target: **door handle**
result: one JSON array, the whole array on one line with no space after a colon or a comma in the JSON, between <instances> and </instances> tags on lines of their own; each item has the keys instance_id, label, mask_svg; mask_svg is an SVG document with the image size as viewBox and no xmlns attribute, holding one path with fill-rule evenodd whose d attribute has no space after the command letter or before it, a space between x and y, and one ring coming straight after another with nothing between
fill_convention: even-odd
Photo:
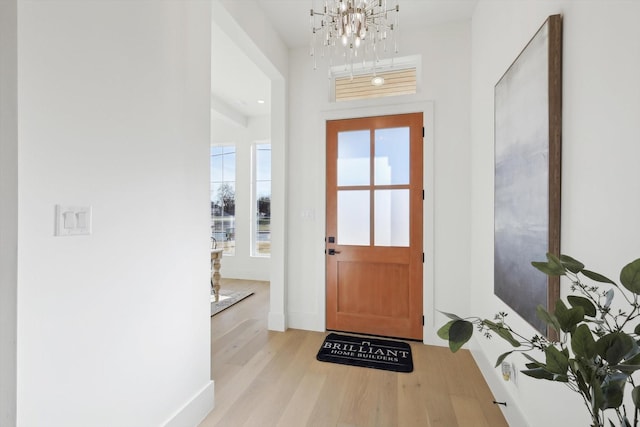
<instances>
[{"instance_id":1,"label":"door handle","mask_svg":"<svg viewBox=\"0 0 640 427\"><path fill-rule=\"evenodd\" d=\"M332 248L333 249L328 249L328 255L335 255L340 253L340 251L336 251L336 250Z\"/></svg>"}]
</instances>

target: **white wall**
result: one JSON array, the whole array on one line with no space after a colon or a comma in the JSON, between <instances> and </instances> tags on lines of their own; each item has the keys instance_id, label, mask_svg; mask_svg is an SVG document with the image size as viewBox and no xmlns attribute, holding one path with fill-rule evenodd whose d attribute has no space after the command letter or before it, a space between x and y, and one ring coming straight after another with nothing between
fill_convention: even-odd
<instances>
[{"instance_id":1,"label":"white wall","mask_svg":"<svg viewBox=\"0 0 640 427\"><path fill-rule=\"evenodd\" d=\"M286 46L281 40L278 34L268 19L266 19L262 11L262 6L254 0L214 0L214 2L222 4L228 16L233 18L233 23L215 21L228 31L229 25L236 25L244 31L242 35L237 34L232 38L238 45L246 49L246 53L266 72L273 77L287 77L288 51Z\"/></svg>"},{"instance_id":2,"label":"white wall","mask_svg":"<svg viewBox=\"0 0 640 427\"><path fill-rule=\"evenodd\" d=\"M248 118L246 127L230 124L223 120L212 120L211 144L234 144L236 148L236 206L235 255L224 255L221 265L221 274L223 278L230 278L268 281L270 277L270 257L251 257L251 247L252 237L250 228L254 218L252 214L254 210L251 191L252 185L252 151L255 143L270 140L270 116Z\"/></svg>"},{"instance_id":3,"label":"white wall","mask_svg":"<svg viewBox=\"0 0 640 427\"><path fill-rule=\"evenodd\" d=\"M19 175L18 329L17 412L18 426L194 426L213 406L213 383L210 378L209 255L209 187L210 7L207 1L86 2L81 0L39 1L23 0L18 5ZM58 203L93 207L93 232L91 236L53 237L54 206Z\"/></svg>"},{"instance_id":4,"label":"white wall","mask_svg":"<svg viewBox=\"0 0 640 427\"><path fill-rule=\"evenodd\" d=\"M640 11L640 3L633 1L490 1L480 0L473 17L471 140L472 166L472 204L471 303L470 314L488 317L501 310L511 313L508 318L517 329L533 336L534 331L493 295L493 89L496 82L548 16L557 13L563 14L564 29L563 58L563 137L561 251L582 261L590 268L617 280L622 266L639 256L640 225L637 213L640 209L640 181L637 176L637 160L640 156L640 79L640 27L636 24ZM502 381L492 366L498 355L507 349L496 342L478 339L475 353L499 400L507 400L512 425L549 425L582 426L588 423L587 413L577 393L571 393L563 386L520 376L517 386ZM524 419L516 423L518 406ZM514 359L521 370L523 366L521 359ZM567 294L566 283L561 293Z\"/></svg>"},{"instance_id":5,"label":"white wall","mask_svg":"<svg viewBox=\"0 0 640 427\"><path fill-rule=\"evenodd\" d=\"M18 188L17 149L18 145L17 126L17 0L1 0L0 5L0 426L13 426L16 421L16 373L17 365L16 356L17 346L16 342L17 322L16 302L17 294L17 266Z\"/></svg>"},{"instance_id":6,"label":"white wall","mask_svg":"<svg viewBox=\"0 0 640 427\"><path fill-rule=\"evenodd\" d=\"M425 29L412 34L401 32L401 55L423 55L418 78L420 85L419 94L371 101L360 101L329 104L329 83L325 64L319 63L316 72L306 47L290 51L290 85L289 204L288 312L291 327L318 330L325 330L325 265L324 261L325 213L325 151L324 124L326 119L347 118L362 115L390 114L404 110L433 112L434 121L427 117L427 134L434 138L426 140L425 185L428 200L425 204L425 228L436 231L426 236L425 294L426 342L435 342L434 311L438 309L462 310L468 308L468 301L456 294L454 287L467 284L469 280L470 171L469 122L470 88L470 22L459 22Z\"/></svg>"}]
</instances>

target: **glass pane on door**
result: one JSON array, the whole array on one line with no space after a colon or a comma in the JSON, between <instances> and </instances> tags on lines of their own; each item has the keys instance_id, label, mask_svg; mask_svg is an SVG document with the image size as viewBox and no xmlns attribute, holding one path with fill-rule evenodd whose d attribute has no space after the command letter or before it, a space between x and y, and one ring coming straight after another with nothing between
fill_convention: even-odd
<instances>
[{"instance_id":1,"label":"glass pane on door","mask_svg":"<svg viewBox=\"0 0 640 427\"><path fill-rule=\"evenodd\" d=\"M370 243L370 190L344 190L337 193L337 243L340 245L347 245L368 246Z\"/></svg>"},{"instance_id":2,"label":"glass pane on door","mask_svg":"<svg viewBox=\"0 0 640 427\"><path fill-rule=\"evenodd\" d=\"M348 186L369 185L370 181L370 130L360 130L358 131L347 131L338 133L337 185L339 186Z\"/></svg>"},{"instance_id":3,"label":"glass pane on door","mask_svg":"<svg viewBox=\"0 0 640 427\"><path fill-rule=\"evenodd\" d=\"M410 136L409 127L401 127L397 128L375 129L375 185L404 185L409 184L410 158Z\"/></svg>"},{"instance_id":4,"label":"glass pane on door","mask_svg":"<svg viewBox=\"0 0 640 427\"><path fill-rule=\"evenodd\" d=\"M384 246L405 247L409 247L410 223L410 198L408 189L400 189L398 190L376 190L374 204L374 224L375 246Z\"/></svg>"}]
</instances>

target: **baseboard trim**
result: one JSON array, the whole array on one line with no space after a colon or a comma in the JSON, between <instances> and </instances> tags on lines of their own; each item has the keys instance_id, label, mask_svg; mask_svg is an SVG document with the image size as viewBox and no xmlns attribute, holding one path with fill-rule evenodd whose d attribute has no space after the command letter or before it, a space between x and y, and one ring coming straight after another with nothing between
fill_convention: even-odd
<instances>
[{"instance_id":1,"label":"baseboard trim","mask_svg":"<svg viewBox=\"0 0 640 427\"><path fill-rule=\"evenodd\" d=\"M316 313L296 312L288 311L288 323L290 328L299 329L313 331L324 332L326 328L323 318Z\"/></svg>"},{"instance_id":2,"label":"baseboard trim","mask_svg":"<svg viewBox=\"0 0 640 427\"><path fill-rule=\"evenodd\" d=\"M509 426L514 426L529 427L529 423L525 419L516 402L514 402L512 394L508 391L502 378L496 373L496 369L486 356L478 347L477 343L469 349L484 378L497 401L508 401L508 406L499 406Z\"/></svg>"},{"instance_id":3,"label":"baseboard trim","mask_svg":"<svg viewBox=\"0 0 640 427\"><path fill-rule=\"evenodd\" d=\"M269 312L268 317L268 329L274 331L282 332L286 331L287 327L286 320L284 313L280 312Z\"/></svg>"},{"instance_id":4,"label":"baseboard trim","mask_svg":"<svg viewBox=\"0 0 640 427\"><path fill-rule=\"evenodd\" d=\"M170 418L163 426L166 427L193 427L198 425L214 408L214 381L209 381L206 386L202 389Z\"/></svg>"}]
</instances>

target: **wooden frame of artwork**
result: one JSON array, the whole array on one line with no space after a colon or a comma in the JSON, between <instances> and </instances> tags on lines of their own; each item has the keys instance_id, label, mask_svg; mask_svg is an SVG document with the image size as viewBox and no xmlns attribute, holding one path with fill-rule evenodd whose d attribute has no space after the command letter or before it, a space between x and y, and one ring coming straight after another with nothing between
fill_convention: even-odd
<instances>
[{"instance_id":1,"label":"wooden frame of artwork","mask_svg":"<svg viewBox=\"0 0 640 427\"><path fill-rule=\"evenodd\" d=\"M495 86L495 136L494 261L494 293L541 333L551 336L544 322L537 318L536 308L539 304L552 313L559 296L559 277L548 277L530 265L532 261L543 261L547 252L559 256L560 249L562 89L562 16L552 14L544 23Z\"/></svg>"}]
</instances>

